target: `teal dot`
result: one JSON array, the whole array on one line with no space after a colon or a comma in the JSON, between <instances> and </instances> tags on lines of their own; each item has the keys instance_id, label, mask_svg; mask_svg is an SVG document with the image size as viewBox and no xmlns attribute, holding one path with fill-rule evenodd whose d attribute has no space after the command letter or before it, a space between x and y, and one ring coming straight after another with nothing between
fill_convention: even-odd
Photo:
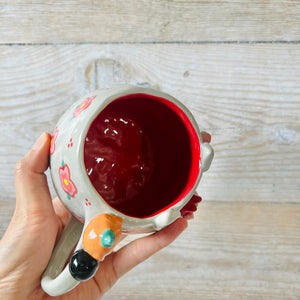
<instances>
[{"instance_id":1,"label":"teal dot","mask_svg":"<svg viewBox=\"0 0 300 300\"><path fill-rule=\"evenodd\" d=\"M108 248L112 246L114 244L115 240L115 236L114 232L110 229L108 229L104 231L101 235L101 243L103 247Z\"/></svg>"}]
</instances>

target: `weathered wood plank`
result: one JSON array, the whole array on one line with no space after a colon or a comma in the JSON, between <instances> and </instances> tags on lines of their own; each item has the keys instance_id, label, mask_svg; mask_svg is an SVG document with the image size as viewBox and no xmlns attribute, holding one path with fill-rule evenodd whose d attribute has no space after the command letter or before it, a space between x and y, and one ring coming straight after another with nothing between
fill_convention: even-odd
<instances>
[{"instance_id":1,"label":"weathered wood plank","mask_svg":"<svg viewBox=\"0 0 300 300\"><path fill-rule=\"evenodd\" d=\"M145 299L149 300L156 299L226 299L282 299L286 300L299 299L300 289L299 283L300 279L300 206L296 204L242 203L229 203L203 202L199 207L194 220L190 222L188 229L172 245L158 253L120 279L116 286L103 299ZM11 200L1 200L0 219L1 217L0 237L2 236L10 219L9 214L3 208L8 205Z\"/></svg>"},{"instance_id":2,"label":"weathered wood plank","mask_svg":"<svg viewBox=\"0 0 300 300\"><path fill-rule=\"evenodd\" d=\"M175 299L295 299L299 300L300 290L300 234L300 205L279 204L241 203L211 203L207 202L202 204L194 220L190 222L188 229L175 243L126 275L108 294L104 299Z\"/></svg>"},{"instance_id":3,"label":"weathered wood plank","mask_svg":"<svg viewBox=\"0 0 300 300\"><path fill-rule=\"evenodd\" d=\"M1 147L0 186L3 199L14 198L13 169L15 162L25 154L42 131L52 131L59 117L71 103L89 91L118 83L128 83L146 85L168 92L178 98L192 110L201 128L211 133L216 154L210 171L204 176L199 192L205 199L223 201L298 202L300 193L299 181L300 173L300 121L299 80L300 68L299 47L294 45L207 45L114 45L72 46L1 47L0 68L0 109Z\"/></svg>"},{"instance_id":4,"label":"weathered wood plank","mask_svg":"<svg viewBox=\"0 0 300 300\"><path fill-rule=\"evenodd\" d=\"M1 26L0 43L46 43L87 42L138 42L189 41L276 41L281 40L288 41L300 39L300 23L299 19L300 7L298 0L242 1L178 1L174 0L162 1L93 1L89 0L71 1L64 0L56 1L25 1L16 0L0 2L0 22Z\"/></svg>"}]
</instances>

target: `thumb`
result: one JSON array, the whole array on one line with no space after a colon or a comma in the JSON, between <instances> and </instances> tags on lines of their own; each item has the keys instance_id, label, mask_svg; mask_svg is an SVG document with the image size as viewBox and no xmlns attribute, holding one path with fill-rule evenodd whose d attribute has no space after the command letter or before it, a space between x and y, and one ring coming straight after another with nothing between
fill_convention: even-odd
<instances>
[{"instance_id":1,"label":"thumb","mask_svg":"<svg viewBox=\"0 0 300 300\"><path fill-rule=\"evenodd\" d=\"M49 155L49 151L51 136L47 133L43 133L36 142L33 147L26 156L21 159L15 166L15 175L16 197L16 210L39 212L47 210L49 211L53 210L51 199L46 176L44 173L48 167Z\"/></svg>"}]
</instances>

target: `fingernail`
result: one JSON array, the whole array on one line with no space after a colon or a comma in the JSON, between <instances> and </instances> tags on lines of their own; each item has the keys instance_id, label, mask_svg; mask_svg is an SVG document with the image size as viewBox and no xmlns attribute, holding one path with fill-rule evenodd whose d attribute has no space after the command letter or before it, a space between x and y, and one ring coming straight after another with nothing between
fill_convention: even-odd
<instances>
[{"instance_id":1,"label":"fingernail","mask_svg":"<svg viewBox=\"0 0 300 300\"><path fill-rule=\"evenodd\" d=\"M44 132L38 139L35 143L32 148L34 151L37 151L43 143L44 142L45 134Z\"/></svg>"}]
</instances>

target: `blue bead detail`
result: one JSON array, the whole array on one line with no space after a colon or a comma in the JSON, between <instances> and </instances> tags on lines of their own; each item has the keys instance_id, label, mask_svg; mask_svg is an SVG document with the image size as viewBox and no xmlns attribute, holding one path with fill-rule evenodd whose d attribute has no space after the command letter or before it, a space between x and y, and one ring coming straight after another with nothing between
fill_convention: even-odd
<instances>
[{"instance_id":1,"label":"blue bead detail","mask_svg":"<svg viewBox=\"0 0 300 300\"><path fill-rule=\"evenodd\" d=\"M101 243L103 247L108 248L112 246L114 244L115 240L115 233L110 229L108 229L104 231L101 235Z\"/></svg>"}]
</instances>

